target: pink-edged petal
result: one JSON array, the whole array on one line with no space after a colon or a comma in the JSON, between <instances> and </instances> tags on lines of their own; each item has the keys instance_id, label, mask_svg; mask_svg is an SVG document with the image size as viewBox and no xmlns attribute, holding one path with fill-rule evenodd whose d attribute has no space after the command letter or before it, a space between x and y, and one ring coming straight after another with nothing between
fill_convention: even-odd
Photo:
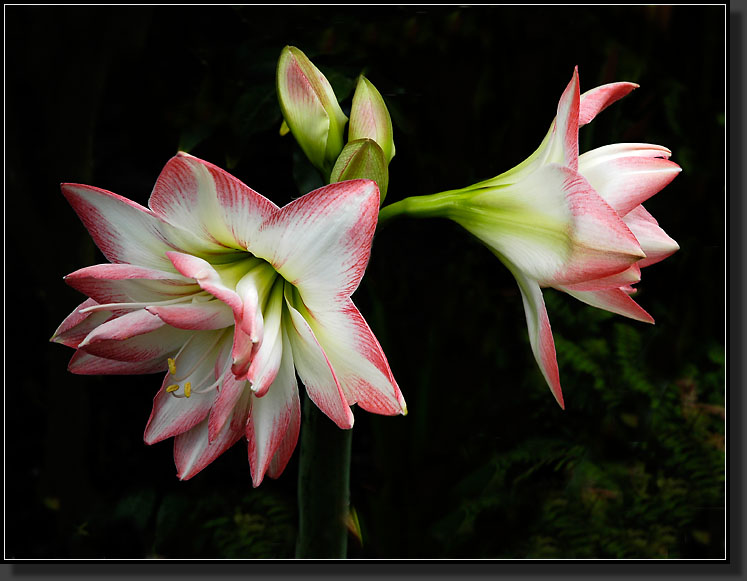
<instances>
[{"instance_id":1,"label":"pink-edged petal","mask_svg":"<svg viewBox=\"0 0 747 581\"><path fill-rule=\"evenodd\" d=\"M189 430L207 417L215 397L212 393L203 394L197 393L188 397L177 397L166 391L167 387L175 383L170 373L167 373L160 389L153 401L153 408L144 433L144 441L149 445L177 435Z\"/></svg>"},{"instance_id":2,"label":"pink-edged petal","mask_svg":"<svg viewBox=\"0 0 747 581\"><path fill-rule=\"evenodd\" d=\"M134 264L159 269L171 270L172 266L164 253L175 248L165 238L163 224L151 211L125 198L110 192L90 186L77 184L62 184L62 192L80 218L101 251L111 262Z\"/></svg>"},{"instance_id":3,"label":"pink-edged petal","mask_svg":"<svg viewBox=\"0 0 747 581\"><path fill-rule=\"evenodd\" d=\"M180 152L168 162L160 174L149 201L149 205L153 212L165 221L191 232L202 238L227 248L246 249L262 221L278 208L274 204L223 170L212 164L185 153Z\"/></svg>"},{"instance_id":4,"label":"pink-edged petal","mask_svg":"<svg viewBox=\"0 0 747 581\"><path fill-rule=\"evenodd\" d=\"M554 397L562 409L564 409L564 402L559 379L559 374L553 337L551 328L540 286L536 281L526 276L518 269L505 259L501 259L513 274L520 288L528 329L530 343L534 356L547 383Z\"/></svg>"},{"instance_id":5,"label":"pink-edged petal","mask_svg":"<svg viewBox=\"0 0 747 581\"><path fill-rule=\"evenodd\" d=\"M160 360L173 354L181 347L193 332L184 330L179 330L166 325L156 316L141 310L111 320L105 323L88 335L85 341L78 347L95 356L129 362L143 362L156 359ZM144 331L152 326L156 329L126 338L129 331L135 332ZM149 319L145 320L146 315Z\"/></svg>"},{"instance_id":6,"label":"pink-edged petal","mask_svg":"<svg viewBox=\"0 0 747 581\"><path fill-rule=\"evenodd\" d=\"M261 483L265 474L272 465L271 476L276 477L282 472L292 454L297 442L300 426L300 405L294 367L294 358L287 333L283 330L281 334L282 352L282 360L275 378L270 388L263 397L253 397L251 410L246 427L246 434L248 442L248 452L253 484L255 488Z\"/></svg>"},{"instance_id":7,"label":"pink-edged petal","mask_svg":"<svg viewBox=\"0 0 747 581\"><path fill-rule=\"evenodd\" d=\"M652 215L642 206L638 206L625 215L624 220L639 241L643 250L646 254L646 258L637 263L641 267L652 265L670 256L680 248L677 242L667 235Z\"/></svg>"},{"instance_id":8,"label":"pink-edged petal","mask_svg":"<svg viewBox=\"0 0 747 581\"><path fill-rule=\"evenodd\" d=\"M220 275L210 263L199 257L179 252L167 252L168 258L182 275L196 280L200 287L228 305L239 319L243 310L243 303L235 291L224 283Z\"/></svg>"},{"instance_id":9,"label":"pink-edged petal","mask_svg":"<svg viewBox=\"0 0 747 581\"><path fill-rule=\"evenodd\" d=\"M558 105L557 114L555 122L556 142L562 149L562 159L564 164L574 170L578 168L578 138L579 116L579 104L580 100L578 70L576 66L571 80L562 95Z\"/></svg>"},{"instance_id":10,"label":"pink-edged petal","mask_svg":"<svg viewBox=\"0 0 747 581\"><path fill-rule=\"evenodd\" d=\"M165 324L159 318L143 309L140 309L112 319L98 326L80 343L78 347L83 349L101 342L114 341L124 341L133 337L153 332L161 328Z\"/></svg>"},{"instance_id":11,"label":"pink-edged petal","mask_svg":"<svg viewBox=\"0 0 747 581\"><path fill-rule=\"evenodd\" d=\"M285 435L279 445L267 469L266 475L274 479L278 478L282 473L286 467L296 447L298 440L300 431L301 419L300 405L297 405L292 408L292 412Z\"/></svg>"},{"instance_id":12,"label":"pink-edged petal","mask_svg":"<svg viewBox=\"0 0 747 581\"><path fill-rule=\"evenodd\" d=\"M394 378L385 355L378 341L365 320L349 298L339 310L315 313L308 319L311 327L334 369L349 404L357 403L363 410L385 415L407 414L407 409L404 398Z\"/></svg>"},{"instance_id":13,"label":"pink-edged petal","mask_svg":"<svg viewBox=\"0 0 747 581\"><path fill-rule=\"evenodd\" d=\"M577 299L591 306L628 317L632 319L653 324L655 320L631 298L628 293L621 288L584 292L586 291L576 291L565 288L560 288L565 292Z\"/></svg>"},{"instance_id":14,"label":"pink-edged petal","mask_svg":"<svg viewBox=\"0 0 747 581\"><path fill-rule=\"evenodd\" d=\"M223 429L225 424L233 414L233 410L249 387L245 380L237 380L232 374L228 374L223 382L211 408L208 423L208 437L211 442L216 439Z\"/></svg>"},{"instance_id":15,"label":"pink-edged petal","mask_svg":"<svg viewBox=\"0 0 747 581\"><path fill-rule=\"evenodd\" d=\"M286 280L296 286L308 306L326 308L333 302L348 298L358 286L367 265L377 221L379 204L379 191L374 181L367 180L353 180L332 184L305 195L282 208L264 223L256 245L249 250L272 264Z\"/></svg>"},{"instance_id":16,"label":"pink-edged petal","mask_svg":"<svg viewBox=\"0 0 747 581\"><path fill-rule=\"evenodd\" d=\"M102 304L110 303L143 302L166 300L199 292L199 287L192 280L175 273L171 267L171 272L127 264L99 264L80 269L68 275L64 279L67 284Z\"/></svg>"},{"instance_id":17,"label":"pink-edged petal","mask_svg":"<svg viewBox=\"0 0 747 581\"><path fill-rule=\"evenodd\" d=\"M247 416L250 408L251 395L247 390L234 407L230 420L226 421L222 429L214 439L210 440L208 436L208 419L204 420L186 432L182 433L175 438L174 445L174 456L177 469L177 477L181 480L186 480L193 477L206 467L237 442L244 435Z\"/></svg>"},{"instance_id":18,"label":"pink-edged petal","mask_svg":"<svg viewBox=\"0 0 747 581\"><path fill-rule=\"evenodd\" d=\"M671 182L682 171L679 166L665 158L642 155L625 156L620 149L614 146L591 151L581 156L579 168L581 172L599 194L622 216L658 192ZM644 152L654 153L655 149L644 149Z\"/></svg>"},{"instance_id":19,"label":"pink-edged petal","mask_svg":"<svg viewBox=\"0 0 747 581\"><path fill-rule=\"evenodd\" d=\"M105 311L96 312L92 311L81 313L80 310L90 307L98 305L97 301L89 298L79 305L71 314L67 316L59 326L53 335L50 341L62 344L76 349L82 341L95 329L113 316L111 312Z\"/></svg>"},{"instance_id":20,"label":"pink-edged petal","mask_svg":"<svg viewBox=\"0 0 747 581\"><path fill-rule=\"evenodd\" d=\"M639 282L641 278L641 274L639 264L635 263L627 269L619 273L610 276L565 286L563 289L569 289L579 291L594 291L614 288L618 288L622 286L627 286Z\"/></svg>"},{"instance_id":21,"label":"pink-edged petal","mask_svg":"<svg viewBox=\"0 0 747 581\"><path fill-rule=\"evenodd\" d=\"M285 328L288 335L292 349L293 357L298 374L305 386L310 398L318 408L341 428L348 429L353 426L354 417L334 371L326 355L305 318L291 303L286 294L286 307L290 314L290 320L286 322L284 316Z\"/></svg>"},{"instance_id":22,"label":"pink-edged petal","mask_svg":"<svg viewBox=\"0 0 747 581\"><path fill-rule=\"evenodd\" d=\"M167 370L167 355L143 361L133 362L120 361L98 357L79 350L73 356L68 365L68 369L71 373L83 375L127 375L148 374L161 372Z\"/></svg>"},{"instance_id":23,"label":"pink-edged petal","mask_svg":"<svg viewBox=\"0 0 747 581\"><path fill-rule=\"evenodd\" d=\"M570 204L574 219L572 252L569 260L555 273L549 279L539 278L544 286L568 285L601 278L620 273L645 256L637 240L615 210L600 197L584 177L579 174L570 177L571 182L568 187Z\"/></svg>"},{"instance_id":24,"label":"pink-edged petal","mask_svg":"<svg viewBox=\"0 0 747 581\"><path fill-rule=\"evenodd\" d=\"M260 398L265 395L270 386L274 381L280 368L283 351L282 326L282 318L284 301L283 292L284 283L277 283L273 289L266 306L264 316L264 326L261 344L254 354L246 375L251 384L256 396Z\"/></svg>"},{"instance_id":25,"label":"pink-edged petal","mask_svg":"<svg viewBox=\"0 0 747 581\"><path fill-rule=\"evenodd\" d=\"M583 93L580 97L580 106L578 124L582 126L590 122L603 110L635 89L639 87L638 84L627 82L617 82L600 86Z\"/></svg>"},{"instance_id":26,"label":"pink-edged petal","mask_svg":"<svg viewBox=\"0 0 747 581\"><path fill-rule=\"evenodd\" d=\"M205 302L198 302L161 306L152 306L146 307L147 311L159 317L164 323L180 329L195 330L214 330L229 327L234 324L234 316L230 308L218 299Z\"/></svg>"}]
</instances>

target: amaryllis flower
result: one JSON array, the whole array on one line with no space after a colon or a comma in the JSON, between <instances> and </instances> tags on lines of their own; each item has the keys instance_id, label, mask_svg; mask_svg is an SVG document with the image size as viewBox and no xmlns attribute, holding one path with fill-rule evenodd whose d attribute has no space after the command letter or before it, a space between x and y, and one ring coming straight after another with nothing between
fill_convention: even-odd
<instances>
[{"instance_id":1,"label":"amaryllis flower","mask_svg":"<svg viewBox=\"0 0 747 581\"><path fill-rule=\"evenodd\" d=\"M356 180L333 184L308 194L280 208L218 167L181 152L168 162L157 181L149 201L150 210L110 192L84 185L63 184L62 191L110 263L86 267L65 277L66 282L89 297L59 326L52 340L76 348L68 369L77 374L143 374L167 371L144 433L148 445L172 437L179 479L191 478L242 437L247 438L252 481L257 487L266 473L275 478L283 471L298 441L300 413L296 371L310 398L341 429L353 426L353 403L370 412L389 415L406 413L405 403L379 343L350 298L365 272L377 219L380 193L372 180Z\"/></svg>"},{"instance_id":2,"label":"amaryllis flower","mask_svg":"<svg viewBox=\"0 0 747 581\"><path fill-rule=\"evenodd\" d=\"M653 324L653 319L629 296L635 292L632 285L640 280L640 268L662 260L679 248L641 204L668 184L680 171L679 166L669 160L671 152L664 147L646 144L614 144L578 155L578 128L593 120L598 113L639 86L633 83L621 82L601 86L580 95L577 68L559 103L556 118L539 148L520 165L497 177L472 187L472 205L482 197L495 203L513 195L525 199L512 201L520 206L535 197L540 203L534 205L537 217L515 226L526 229L526 234L506 243L503 231L494 224L486 226L469 215L461 223L486 243L511 270L521 290L534 355L558 403L563 403L552 333L540 288L549 286L559 289L590 305ZM567 240L559 239L552 249L552 236L557 234L557 215L570 217ZM564 203L554 194L563 191ZM525 257L534 264L526 265Z\"/></svg>"},{"instance_id":3,"label":"amaryllis flower","mask_svg":"<svg viewBox=\"0 0 747 581\"><path fill-rule=\"evenodd\" d=\"M655 263L676 251L678 246L640 204L668 184L681 169L667 158L672 152L660 146L645 144L614 144L578 156L578 128L590 121L602 110L638 86L627 82L607 84L580 95L577 69L559 102L556 117L540 147L526 160L514 168L496 177L465 188L427 196L408 198L384 208L380 216L382 220L401 213L424 217L439 216L455 220L487 246L509 269L517 280L522 296L533 353L556 400L563 406L554 342L541 288L555 287L591 305L643 321L654 321L631 297L633 284L640 280L640 268Z\"/></svg>"}]
</instances>

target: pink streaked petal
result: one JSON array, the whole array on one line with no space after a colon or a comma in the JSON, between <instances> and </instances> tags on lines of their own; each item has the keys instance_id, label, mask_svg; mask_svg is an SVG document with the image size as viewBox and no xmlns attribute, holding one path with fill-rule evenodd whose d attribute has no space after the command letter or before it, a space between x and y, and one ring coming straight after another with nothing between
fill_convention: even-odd
<instances>
[{"instance_id":1,"label":"pink streaked petal","mask_svg":"<svg viewBox=\"0 0 747 581\"><path fill-rule=\"evenodd\" d=\"M235 291L224 284L219 274L210 263L201 258L179 252L167 252L168 258L182 275L196 280L200 287L228 305L234 313L235 317L239 320L243 309L242 301Z\"/></svg>"},{"instance_id":2,"label":"pink streaked petal","mask_svg":"<svg viewBox=\"0 0 747 581\"><path fill-rule=\"evenodd\" d=\"M100 304L113 303L158 301L188 295L199 291L199 286L189 279L177 273L126 264L98 264L78 270L66 276L64 281L77 290L96 300Z\"/></svg>"},{"instance_id":3,"label":"pink streaked petal","mask_svg":"<svg viewBox=\"0 0 747 581\"><path fill-rule=\"evenodd\" d=\"M580 97L579 88L578 67L576 67L571 80L562 95L558 105L555 123L556 138L562 147L563 164L574 170L578 168L578 138L579 116L579 103Z\"/></svg>"},{"instance_id":4,"label":"pink streaked petal","mask_svg":"<svg viewBox=\"0 0 747 581\"><path fill-rule=\"evenodd\" d=\"M147 311L159 317L164 323L180 329L195 330L214 330L229 327L234 324L234 316L230 308L218 299L205 302L199 302L161 306L152 306L146 307Z\"/></svg>"},{"instance_id":5,"label":"pink streaked petal","mask_svg":"<svg viewBox=\"0 0 747 581\"><path fill-rule=\"evenodd\" d=\"M161 360L172 355L181 347L194 331L179 330L164 324L159 318L147 313L149 317L158 320L158 326L155 330L142 334L133 336L127 339L103 338L111 333L112 337L124 336L119 329L115 328L117 322L128 314L108 322L101 326L113 325L100 331L85 344L82 343L79 347L89 353L103 358L129 362L144 362L155 359ZM155 322L149 320L149 323L155 326Z\"/></svg>"},{"instance_id":6,"label":"pink streaked petal","mask_svg":"<svg viewBox=\"0 0 747 581\"><path fill-rule=\"evenodd\" d=\"M278 283L274 288L269 298L265 309L264 328L261 343L252 358L251 364L247 371L247 377L252 385L252 389L257 397L263 397L275 379L280 367L283 354L282 323L283 306L284 302L282 284Z\"/></svg>"},{"instance_id":7,"label":"pink streaked petal","mask_svg":"<svg viewBox=\"0 0 747 581\"><path fill-rule=\"evenodd\" d=\"M278 478L282 473L286 467L297 445L300 431L301 417L300 404L293 405L291 415L285 435L279 445L267 469L266 475L274 479Z\"/></svg>"},{"instance_id":8,"label":"pink streaked petal","mask_svg":"<svg viewBox=\"0 0 747 581\"><path fill-rule=\"evenodd\" d=\"M574 217L573 242L570 258L561 268L548 279L541 279L543 286L568 285L601 278L620 273L645 256L637 240L614 209L601 198L582 175L576 174L569 178L567 189L572 213Z\"/></svg>"},{"instance_id":9,"label":"pink streaked petal","mask_svg":"<svg viewBox=\"0 0 747 581\"><path fill-rule=\"evenodd\" d=\"M167 373L163 381L162 386L153 401L153 408L147 424L144 436L145 443L150 445L182 433L190 429L206 418L213 403L214 397L213 393L205 394L196 393L188 397L177 397L166 391L167 386L175 384L171 374Z\"/></svg>"},{"instance_id":10,"label":"pink streaked petal","mask_svg":"<svg viewBox=\"0 0 747 581\"><path fill-rule=\"evenodd\" d=\"M80 218L101 251L111 262L133 264L170 271L172 267L164 253L175 248L165 239L163 224L151 211L127 199L102 189L78 184L62 184L62 192Z\"/></svg>"},{"instance_id":11,"label":"pink streaked petal","mask_svg":"<svg viewBox=\"0 0 747 581\"><path fill-rule=\"evenodd\" d=\"M597 164L606 162L612 159L622 158L637 157L658 158L669 159L672 154L671 150L663 146L653 144L632 142L634 143L616 143L599 147L584 153L579 158L579 164L583 163L585 167L591 167Z\"/></svg>"},{"instance_id":12,"label":"pink streaked petal","mask_svg":"<svg viewBox=\"0 0 747 581\"><path fill-rule=\"evenodd\" d=\"M79 344L79 348L83 349L89 345L104 341L123 341L141 335L153 332L165 325L159 318L143 309L140 309L120 316L100 325L87 336L84 341Z\"/></svg>"},{"instance_id":13,"label":"pink streaked petal","mask_svg":"<svg viewBox=\"0 0 747 581\"><path fill-rule=\"evenodd\" d=\"M290 313L290 320L285 326L291 343L293 358L298 374L305 386L310 398L320 410L337 424L342 429L352 428L354 420L353 415L331 364L309 325L302 314L290 304L286 296L286 305Z\"/></svg>"},{"instance_id":14,"label":"pink streaked petal","mask_svg":"<svg viewBox=\"0 0 747 581\"><path fill-rule=\"evenodd\" d=\"M161 357L139 362L131 362L121 361L103 358L92 355L83 351L78 350L71 359L68 365L68 369L71 373L83 375L127 375L148 374L161 372L167 370L167 354Z\"/></svg>"},{"instance_id":15,"label":"pink streaked petal","mask_svg":"<svg viewBox=\"0 0 747 581\"><path fill-rule=\"evenodd\" d=\"M222 431L225 424L232 416L234 409L244 394L244 392L249 390L249 386L245 380L237 380L232 374L228 374L221 386L219 391L216 396L209 416L208 425L208 437L210 442L214 441Z\"/></svg>"},{"instance_id":16,"label":"pink streaked petal","mask_svg":"<svg viewBox=\"0 0 747 581\"><path fill-rule=\"evenodd\" d=\"M283 330L281 339L283 356L278 372L270 388L263 397L253 397L251 410L246 427L249 460L254 488L259 486L270 465L274 463L273 470L274 478L281 473L293 452L297 441L300 424L300 405L294 367L294 360L289 339Z\"/></svg>"},{"instance_id":17,"label":"pink streaked petal","mask_svg":"<svg viewBox=\"0 0 747 581\"><path fill-rule=\"evenodd\" d=\"M358 286L367 265L378 215L379 191L374 181L367 180L353 180L329 185L303 196L284 207L264 223L256 245L248 250L272 264L285 279L297 287L307 305L313 308L328 308L332 302L348 298Z\"/></svg>"},{"instance_id":18,"label":"pink streaked petal","mask_svg":"<svg viewBox=\"0 0 747 581\"><path fill-rule=\"evenodd\" d=\"M587 292L581 291L575 291L565 288L560 289L577 299L591 306L628 317L632 319L653 324L655 320L632 299L626 291L621 288Z\"/></svg>"},{"instance_id":19,"label":"pink streaked petal","mask_svg":"<svg viewBox=\"0 0 747 581\"><path fill-rule=\"evenodd\" d=\"M243 332L241 327L236 326L234 332L232 351L232 363L231 370L234 375L243 380L247 380L247 374L256 353L261 346L252 340L250 336Z\"/></svg>"},{"instance_id":20,"label":"pink streaked petal","mask_svg":"<svg viewBox=\"0 0 747 581\"><path fill-rule=\"evenodd\" d=\"M579 126L582 126L590 122L603 110L635 89L639 87L638 84L627 82L617 82L600 86L583 93L580 97Z\"/></svg>"},{"instance_id":21,"label":"pink streaked petal","mask_svg":"<svg viewBox=\"0 0 747 581\"><path fill-rule=\"evenodd\" d=\"M541 289L537 281L525 276L519 269L506 260L502 260L515 277L520 289L527 322L530 343L534 356L547 383L554 397L562 409L564 409L564 402L559 379L559 374L553 336Z\"/></svg>"},{"instance_id":22,"label":"pink streaked petal","mask_svg":"<svg viewBox=\"0 0 747 581\"><path fill-rule=\"evenodd\" d=\"M208 420L206 419L188 431L176 436L174 443L174 456L177 469L177 477L181 480L187 480L193 477L210 464L244 436L246 421L250 408L251 396L248 389L233 409L230 420L226 421L222 429L216 437L211 441L208 436Z\"/></svg>"},{"instance_id":23,"label":"pink streaked petal","mask_svg":"<svg viewBox=\"0 0 747 581\"><path fill-rule=\"evenodd\" d=\"M680 248L677 242L670 237L666 233L658 224L655 218L642 206L638 206L625 215L624 220L639 241L647 257L638 263L640 267L650 266L670 256Z\"/></svg>"},{"instance_id":24,"label":"pink streaked petal","mask_svg":"<svg viewBox=\"0 0 747 581\"><path fill-rule=\"evenodd\" d=\"M225 247L245 249L251 242L251 237L264 219L278 208L274 204L223 170L214 165L185 153L180 152L168 162L160 174L149 201L149 205L155 214L168 222Z\"/></svg>"},{"instance_id":25,"label":"pink streaked petal","mask_svg":"<svg viewBox=\"0 0 747 581\"><path fill-rule=\"evenodd\" d=\"M106 311L94 312L90 311L83 313L78 312L81 310L99 304L94 300L89 298L78 306L71 314L67 316L59 326L53 335L50 341L62 344L76 349L80 343L96 328L105 322L113 316L111 312Z\"/></svg>"},{"instance_id":26,"label":"pink streaked petal","mask_svg":"<svg viewBox=\"0 0 747 581\"><path fill-rule=\"evenodd\" d=\"M640 281L641 275L639 264L637 263L632 265L627 269L619 273L606 277L582 282L564 287L562 288L578 291L594 291L621 287L621 286L634 284Z\"/></svg>"},{"instance_id":27,"label":"pink streaked petal","mask_svg":"<svg viewBox=\"0 0 747 581\"><path fill-rule=\"evenodd\" d=\"M665 158L640 156L622 157L600 157L580 159L580 171L602 198L622 216L664 188L680 173L681 167Z\"/></svg>"},{"instance_id":28,"label":"pink streaked petal","mask_svg":"<svg viewBox=\"0 0 747 581\"><path fill-rule=\"evenodd\" d=\"M352 301L348 299L338 311L316 312L309 320L312 329L333 367L349 404L357 403L363 410L385 415L407 414L407 408L401 392L394 378L383 350L367 323Z\"/></svg>"}]
</instances>

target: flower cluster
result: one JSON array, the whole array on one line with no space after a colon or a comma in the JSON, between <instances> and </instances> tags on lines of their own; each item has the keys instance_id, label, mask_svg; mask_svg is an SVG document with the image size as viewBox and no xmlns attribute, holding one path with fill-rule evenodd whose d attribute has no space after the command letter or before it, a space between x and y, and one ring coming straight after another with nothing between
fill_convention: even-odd
<instances>
[{"instance_id":1,"label":"flower cluster","mask_svg":"<svg viewBox=\"0 0 747 581\"><path fill-rule=\"evenodd\" d=\"M634 83L611 83L580 94L577 70L559 100L557 115L540 147L526 161L496 177L459 190L406 198L379 210L388 186L388 166L395 153L391 118L380 94L365 76L359 77L348 120L326 78L299 49L285 47L277 71L278 95L286 126L329 184L280 208L220 168L182 152L169 161L159 177L146 208L113 193L85 185L63 184L62 191L110 263L86 267L65 277L66 282L89 297L57 328L52 340L76 349L68 369L78 374L141 374L166 372L145 431L145 441L150 444L173 437L179 479L191 478L241 438L246 438L253 485L258 486L266 474L275 478L283 471L297 443L301 423L297 373L311 401L341 429L353 427L352 405L384 415L406 414L406 405L377 339L350 298L358 286L366 268L377 223L401 214L452 219L485 244L514 275L522 297L533 354L557 402L564 406L552 334L541 288L551 286L588 304L641 321L654 321L632 298L643 268L664 259L679 248L641 204L666 186L680 171L666 148L647 144L614 144L579 155L578 131L601 111L637 87Z\"/></svg>"}]
</instances>

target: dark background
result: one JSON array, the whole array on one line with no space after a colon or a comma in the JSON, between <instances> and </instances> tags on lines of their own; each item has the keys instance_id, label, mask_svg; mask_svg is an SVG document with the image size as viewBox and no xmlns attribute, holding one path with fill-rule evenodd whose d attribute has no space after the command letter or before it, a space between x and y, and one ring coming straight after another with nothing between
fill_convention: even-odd
<instances>
[{"instance_id":1,"label":"dark background","mask_svg":"<svg viewBox=\"0 0 747 581\"><path fill-rule=\"evenodd\" d=\"M309 190L315 179L291 136L279 137L281 118L273 83L277 58L286 43L300 47L326 74L347 111L356 77L363 71L382 93L393 116L397 154L390 167L389 201L463 186L497 175L529 156L545 135L575 65L579 67L582 91L618 79L637 82L640 88L581 129L581 151L615 142L647 142L668 146L684 172L646 205L682 249L666 262L645 269L638 300L658 321L654 327L597 311L553 290L544 291L556 342L567 410L558 409L532 357L518 286L493 255L453 223L399 220L378 233L366 277L354 299L381 342L410 409L408 417L379 417L356 410L350 497L360 523L360 537L350 536L349 556L360 558L719 558L724 556L725 254L725 8L717 6L499 7L8 7L6 14L6 473L6 558L285 558L294 556L298 451L281 478L252 490L245 445L238 444L189 482L176 480L170 440L148 448L141 439L160 377L76 377L65 370L72 350L47 342L59 323L82 299L61 277L103 259L58 188L63 181L93 184L145 204L163 164L180 149L223 167L280 205Z\"/></svg>"}]
</instances>

